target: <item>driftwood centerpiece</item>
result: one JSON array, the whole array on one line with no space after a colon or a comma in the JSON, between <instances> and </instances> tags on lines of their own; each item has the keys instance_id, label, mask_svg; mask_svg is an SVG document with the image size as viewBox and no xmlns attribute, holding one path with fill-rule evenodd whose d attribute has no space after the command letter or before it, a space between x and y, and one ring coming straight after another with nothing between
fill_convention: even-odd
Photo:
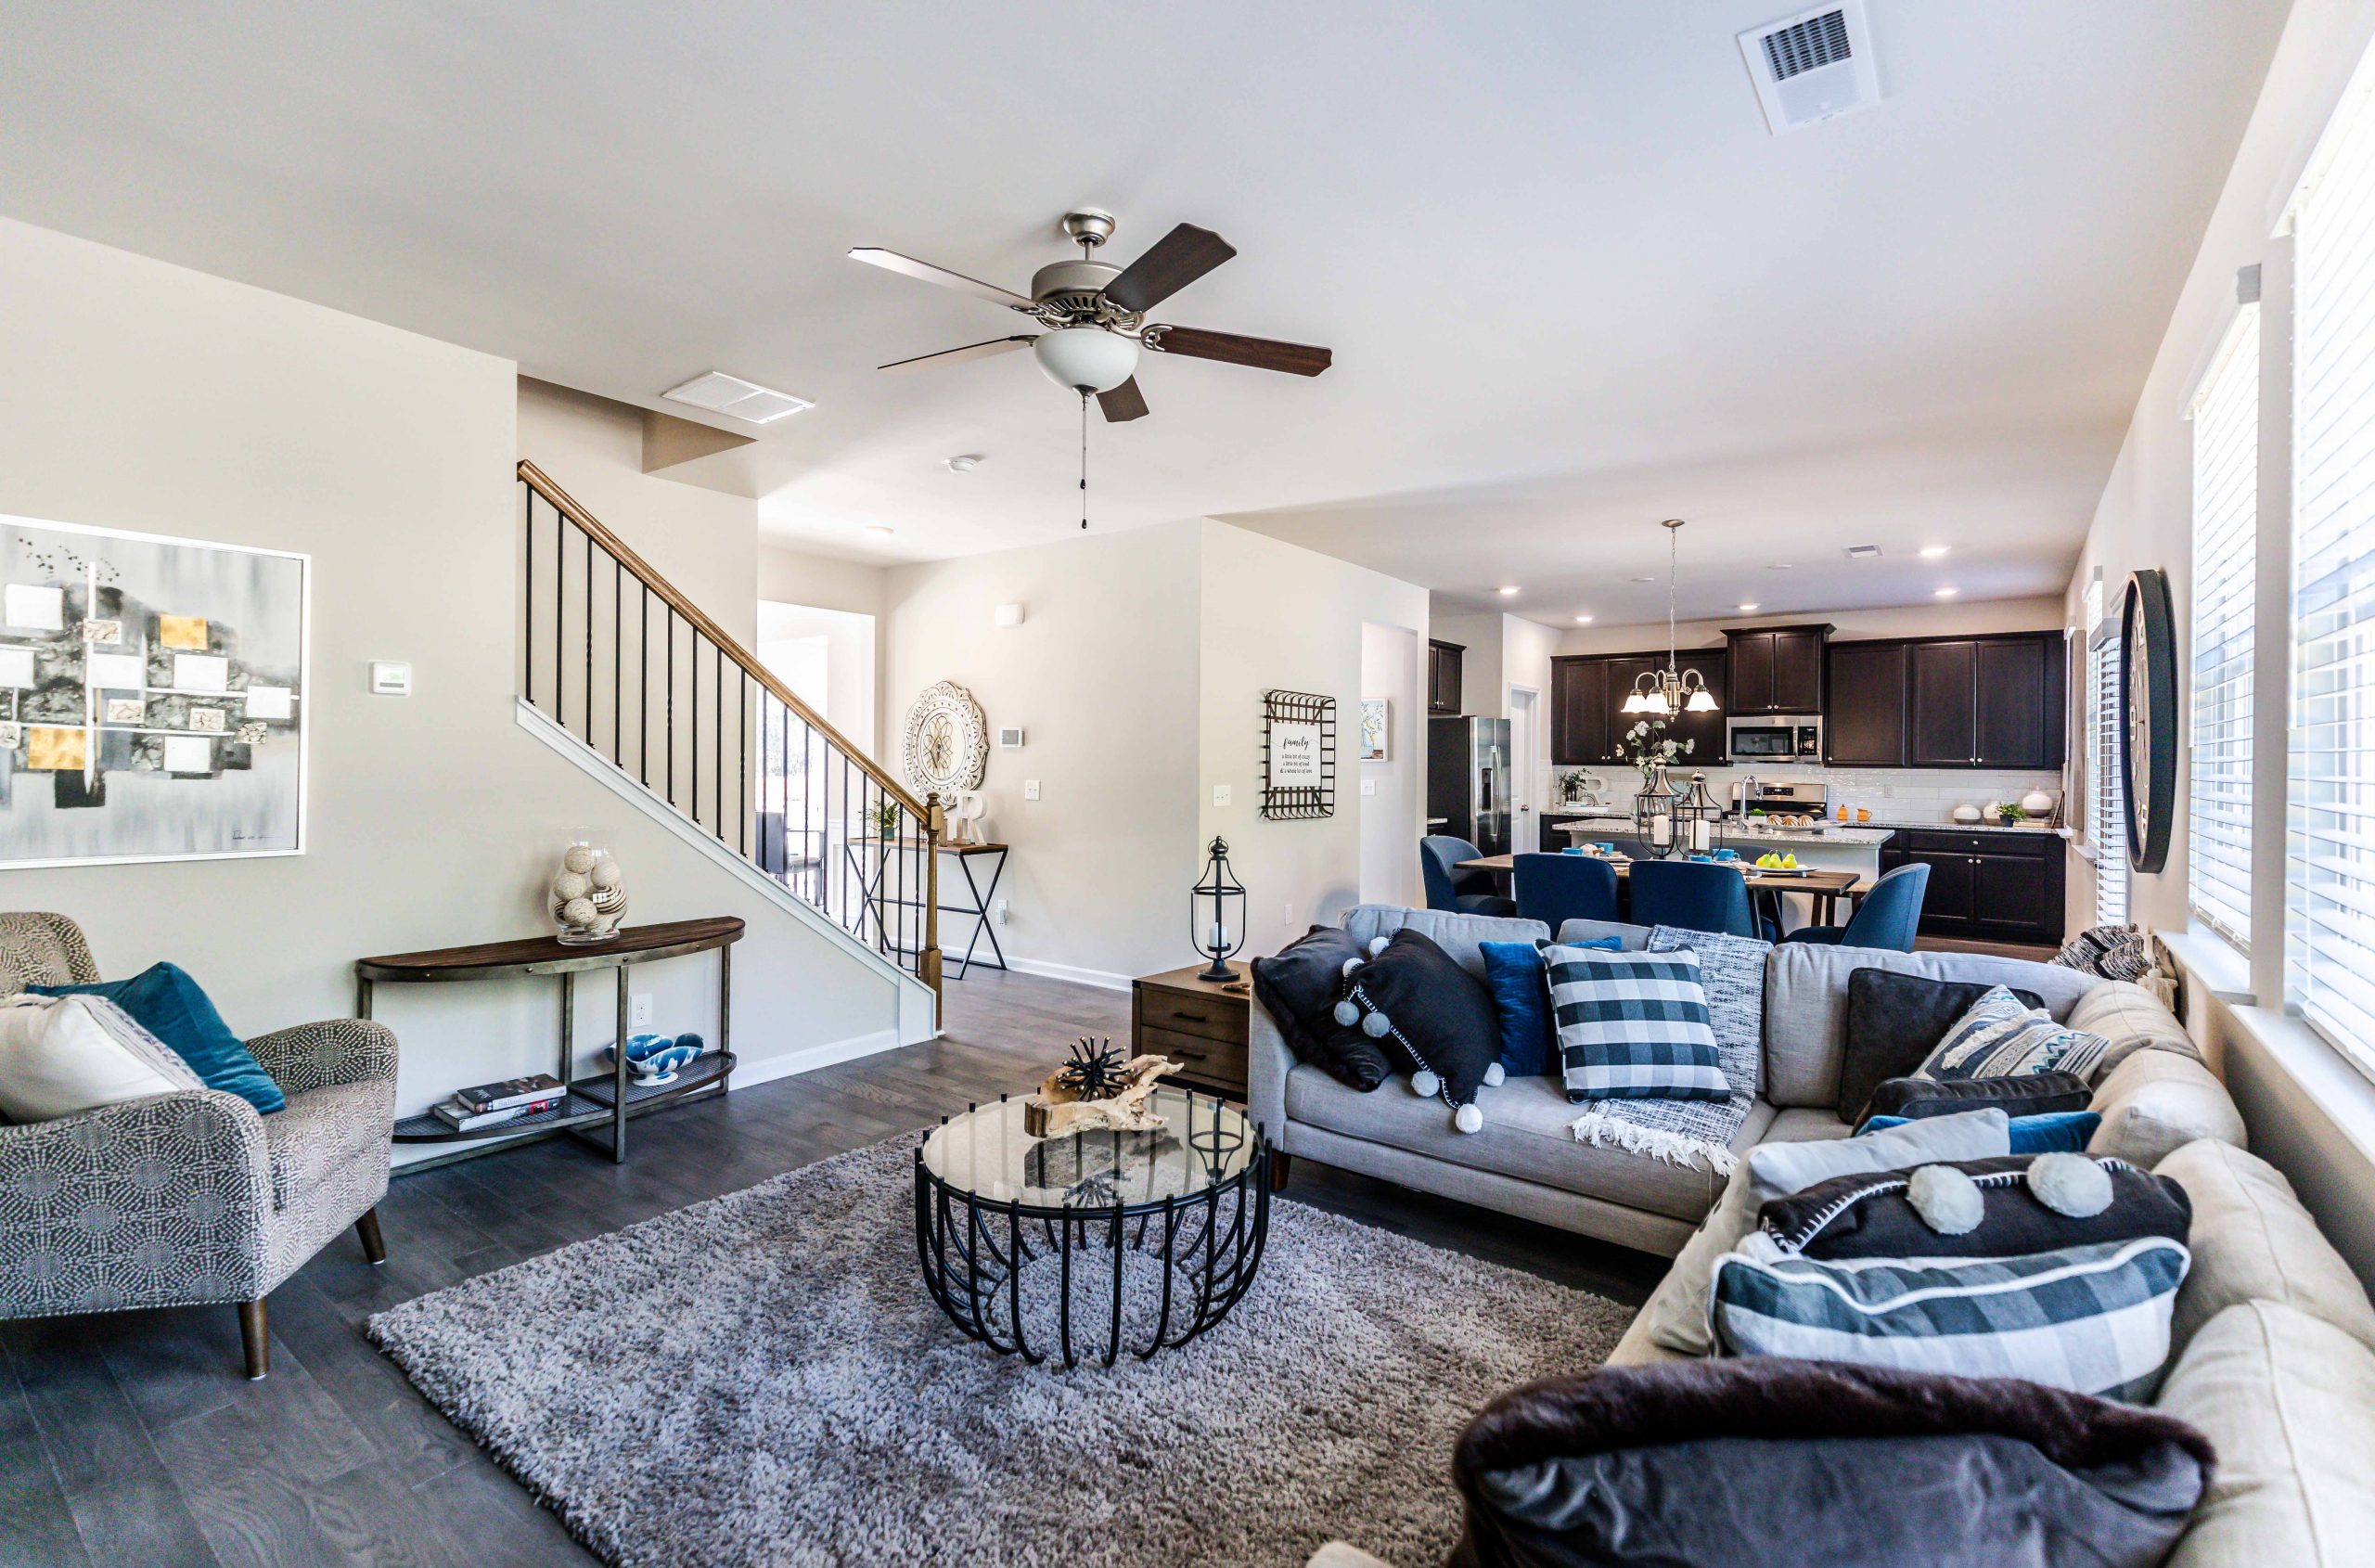
<instances>
[{"instance_id":1,"label":"driftwood centerpiece","mask_svg":"<svg viewBox=\"0 0 2375 1568\"><path fill-rule=\"evenodd\" d=\"M1176 1070L1178 1064L1159 1055L1143 1055L1123 1062L1110 1041L1095 1047L1085 1037L1072 1049L1072 1060L1048 1076L1024 1104L1024 1131L1033 1137L1051 1137L1088 1131L1151 1131L1165 1125L1162 1116L1147 1104L1162 1074Z\"/></svg>"}]
</instances>

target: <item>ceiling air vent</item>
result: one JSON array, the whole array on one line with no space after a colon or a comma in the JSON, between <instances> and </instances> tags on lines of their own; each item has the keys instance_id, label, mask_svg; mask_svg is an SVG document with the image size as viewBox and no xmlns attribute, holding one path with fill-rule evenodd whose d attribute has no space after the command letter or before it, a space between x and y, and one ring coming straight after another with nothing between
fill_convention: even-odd
<instances>
[{"instance_id":1,"label":"ceiling air vent","mask_svg":"<svg viewBox=\"0 0 2375 1568\"><path fill-rule=\"evenodd\" d=\"M1845 547L1844 554L1849 559L1867 559L1878 558L1882 554L1881 547L1869 544Z\"/></svg>"},{"instance_id":2,"label":"ceiling air vent","mask_svg":"<svg viewBox=\"0 0 2375 1568\"><path fill-rule=\"evenodd\" d=\"M1881 96L1861 0L1841 0L1739 34L1739 40L1771 132L1777 135L1870 106Z\"/></svg>"},{"instance_id":3,"label":"ceiling air vent","mask_svg":"<svg viewBox=\"0 0 2375 1568\"><path fill-rule=\"evenodd\" d=\"M813 406L811 402L713 370L661 393L662 398L762 425Z\"/></svg>"}]
</instances>

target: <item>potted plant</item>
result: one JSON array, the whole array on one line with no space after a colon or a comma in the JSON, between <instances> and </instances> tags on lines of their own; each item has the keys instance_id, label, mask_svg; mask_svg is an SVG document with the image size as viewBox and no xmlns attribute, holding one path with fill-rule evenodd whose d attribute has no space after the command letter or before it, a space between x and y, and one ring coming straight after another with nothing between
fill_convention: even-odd
<instances>
[{"instance_id":1,"label":"potted plant","mask_svg":"<svg viewBox=\"0 0 2375 1568\"><path fill-rule=\"evenodd\" d=\"M1988 814L1996 817L2003 826L2009 827L2017 826L2025 819L2026 814L2022 805L2015 802L1991 802L1988 807Z\"/></svg>"}]
</instances>

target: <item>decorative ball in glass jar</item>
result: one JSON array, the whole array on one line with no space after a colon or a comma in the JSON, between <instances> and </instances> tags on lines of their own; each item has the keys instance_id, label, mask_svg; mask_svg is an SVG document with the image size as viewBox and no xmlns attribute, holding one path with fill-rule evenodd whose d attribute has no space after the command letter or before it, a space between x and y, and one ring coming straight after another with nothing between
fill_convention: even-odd
<instances>
[{"instance_id":1,"label":"decorative ball in glass jar","mask_svg":"<svg viewBox=\"0 0 2375 1568\"><path fill-rule=\"evenodd\" d=\"M578 836L568 845L548 887L548 908L562 945L596 945L615 938L628 904L623 873L611 855L588 836Z\"/></svg>"}]
</instances>

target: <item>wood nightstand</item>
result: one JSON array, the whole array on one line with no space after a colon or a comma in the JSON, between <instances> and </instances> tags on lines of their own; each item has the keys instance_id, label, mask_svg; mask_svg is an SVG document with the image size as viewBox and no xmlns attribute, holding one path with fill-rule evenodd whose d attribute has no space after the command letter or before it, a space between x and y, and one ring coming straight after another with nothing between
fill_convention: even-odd
<instances>
[{"instance_id":1,"label":"wood nightstand","mask_svg":"<svg viewBox=\"0 0 2375 1568\"><path fill-rule=\"evenodd\" d=\"M1251 983L1245 963L1235 963L1240 978L1226 983L1201 982L1195 977L1204 966L1193 965L1133 981L1132 1031L1133 1055L1160 1053L1182 1063L1181 1070L1166 1081L1242 1102L1246 1098Z\"/></svg>"}]
</instances>

